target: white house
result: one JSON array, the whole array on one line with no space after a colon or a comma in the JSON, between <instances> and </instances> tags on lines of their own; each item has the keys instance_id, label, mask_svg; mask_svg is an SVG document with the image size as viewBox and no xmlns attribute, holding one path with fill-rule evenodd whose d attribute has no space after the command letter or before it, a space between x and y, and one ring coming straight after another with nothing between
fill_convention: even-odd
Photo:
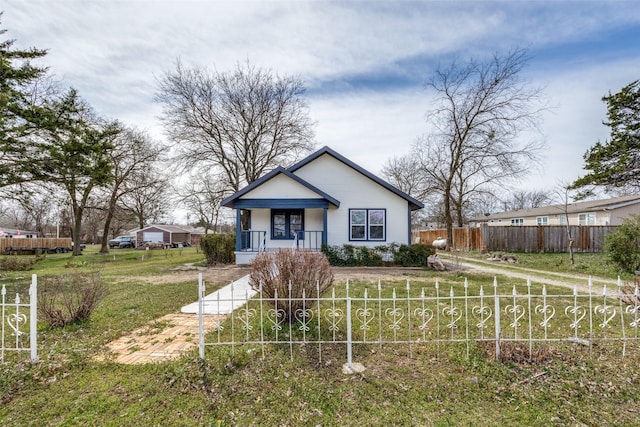
<instances>
[{"instance_id":1,"label":"white house","mask_svg":"<svg viewBox=\"0 0 640 427\"><path fill-rule=\"evenodd\" d=\"M248 264L260 250L296 247L319 251L323 245L339 245L348 244L374 246L393 242L411 244L411 211L423 208L422 203L399 190L328 147L324 147L289 168L278 167L259 179L221 202L222 206L236 209L236 264Z\"/></svg>"}]
</instances>

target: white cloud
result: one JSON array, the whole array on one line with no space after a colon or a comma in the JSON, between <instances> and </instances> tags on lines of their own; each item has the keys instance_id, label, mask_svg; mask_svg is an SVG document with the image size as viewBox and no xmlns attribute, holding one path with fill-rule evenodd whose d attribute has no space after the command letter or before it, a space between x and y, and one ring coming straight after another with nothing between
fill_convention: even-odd
<instances>
[{"instance_id":1,"label":"white cloud","mask_svg":"<svg viewBox=\"0 0 640 427\"><path fill-rule=\"evenodd\" d=\"M102 114L147 129L157 138L163 135L157 116L160 107L152 101L156 87L155 77L172 68L178 56L186 65L197 64L225 71L244 59L284 74L300 75L309 85L311 116L318 121L317 136L319 145L328 145L375 173L389 157L404 154L426 128L425 115L430 106L422 82L440 61L447 62L453 55L479 57L516 46L529 47L534 55L527 73L536 82L547 84L551 102L558 106L553 113L546 114L542 129L550 146L544 174L532 174L531 183L550 186L560 179L573 180L580 172L583 152L609 131L601 123L605 109L599 98L638 78L639 54L633 40L620 40L597 52L584 51L585 40L596 44L617 29L636 28L640 22L640 10L634 2L532 1L503 2L365 1L35 1L8 0L1 23L19 47L33 46L50 49L43 61L69 86L73 86ZM564 49L578 51L563 56Z\"/></svg>"}]
</instances>

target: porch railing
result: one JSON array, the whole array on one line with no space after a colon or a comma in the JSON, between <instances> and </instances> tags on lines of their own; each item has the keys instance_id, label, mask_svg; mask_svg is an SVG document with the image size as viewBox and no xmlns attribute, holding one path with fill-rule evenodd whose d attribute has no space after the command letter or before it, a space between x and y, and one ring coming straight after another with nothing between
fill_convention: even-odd
<instances>
[{"instance_id":1,"label":"porch railing","mask_svg":"<svg viewBox=\"0 0 640 427\"><path fill-rule=\"evenodd\" d=\"M314 251L320 251L322 247L323 237L324 232L320 230L321 231L298 231L298 238L294 240L294 244L296 248L301 249L306 249Z\"/></svg>"},{"instance_id":2,"label":"porch railing","mask_svg":"<svg viewBox=\"0 0 640 427\"><path fill-rule=\"evenodd\" d=\"M242 230L241 233L241 245L239 249L242 251L253 252L258 252L264 250L266 243L266 231L250 230Z\"/></svg>"},{"instance_id":3,"label":"porch railing","mask_svg":"<svg viewBox=\"0 0 640 427\"><path fill-rule=\"evenodd\" d=\"M269 244L267 241L267 232L260 230L241 230L240 247L240 251L251 252L258 252L269 249ZM315 251L320 251L322 247L324 232L320 230L318 231L299 231L295 239L289 241L292 247L300 249L305 249ZM282 242L287 242L286 240Z\"/></svg>"}]
</instances>

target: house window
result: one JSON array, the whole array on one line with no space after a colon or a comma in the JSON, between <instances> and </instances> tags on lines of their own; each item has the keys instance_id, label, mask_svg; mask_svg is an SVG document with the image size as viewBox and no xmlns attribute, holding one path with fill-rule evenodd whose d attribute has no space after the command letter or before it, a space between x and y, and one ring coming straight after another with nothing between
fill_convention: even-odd
<instances>
[{"instance_id":1,"label":"house window","mask_svg":"<svg viewBox=\"0 0 640 427\"><path fill-rule=\"evenodd\" d=\"M301 232L304 230L304 210L271 210L271 235L273 240L292 240L298 233L298 238L302 238L303 236Z\"/></svg>"},{"instance_id":2,"label":"house window","mask_svg":"<svg viewBox=\"0 0 640 427\"><path fill-rule=\"evenodd\" d=\"M511 221L511 226L523 226L524 224L524 218L512 218Z\"/></svg>"},{"instance_id":3,"label":"house window","mask_svg":"<svg viewBox=\"0 0 640 427\"><path fill-rule=\"evenodd\" d=\"M562 225L566 225L567 223L567 216L563 214L559 216L559 224Z\"/></svg>"},{"instance_id":4,"label":"house window","mask_svg":"<svg viewBox=\"0 0 640 427\"><path fill-rule=\"evenodd\" d=\"M591 225L595 225L596 223L596 214L594 213L585 213L583 214L579 214L579 224L580 226Z\"/></svg>"},{"instance_id":5,"label":"house window","mask_svg":"<svg viewBox=\"0 0 640 427\"><path fill-rule=\"evenodd\" d=\"M364 241L370 240L377 241L384 241L386 238L386 210L382 209L350 209L349 212L349 240Z\"/></svg>"},{"instance_id":6,"label":"house window","mask_svg":"<svg viewBox=\"0 0 640 427\"><path fill-rule=\"evenodd\" d=\"M536 222L538 226L544 226L548 225L548 216L542 216L536 218Z\"/></svg>"}]
</instances>

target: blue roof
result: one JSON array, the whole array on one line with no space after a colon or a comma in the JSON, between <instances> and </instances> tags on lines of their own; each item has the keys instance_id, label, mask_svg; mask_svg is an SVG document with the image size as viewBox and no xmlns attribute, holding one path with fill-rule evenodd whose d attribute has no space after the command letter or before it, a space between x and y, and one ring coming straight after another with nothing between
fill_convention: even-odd
<instances>
[{"instance_id":1,"label":"blue roof","mask_svg":"<svg viewBox=\"0 0 640 427\"><path fill-rule=\"evenodd\" d=\"M327 154L331 156L360 173L388 190L409 202L412 211L413 210L424 208L424 204L408 195L387 182L361 167L335 151L327 146L325 146L301 161L288 168L288 171L294 172L313 161L322 155Z\"/></svg>"},{"instance_id":2,"label":"blue roof","mask_svg":"<svg viewBox=\"0 0 640 427\"><path fill-rule=\"evenodd\" d=\"M265 175L227 198L221 201L221 206L233 208L236 201L244 195L280 174L282 174L297 182L315 193L323 199L339 208L340 202L306 181L280 166Z\"/></svg>"}]
</instances>

